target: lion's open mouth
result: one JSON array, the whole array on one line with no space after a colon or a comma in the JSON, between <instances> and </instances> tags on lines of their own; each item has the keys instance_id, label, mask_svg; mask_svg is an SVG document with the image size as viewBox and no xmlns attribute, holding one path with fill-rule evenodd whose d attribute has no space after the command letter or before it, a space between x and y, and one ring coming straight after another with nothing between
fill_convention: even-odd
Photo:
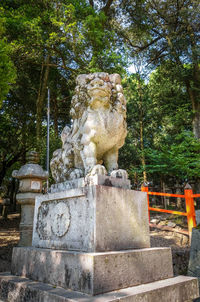
<instances>
[{"instance_id":1,"label":"lion's open mouth","mask_svg":"<svg viewBox=\"0 0 200 302\"><path fill-rule=\"evenodd\" d=\"M108 96L108 98L111 94L111 90L110 90L108 86L108 88L106 87L90 87L92 88L88 88L88 94L93 97L103 97Z\"/></svg>"}]
</instances>

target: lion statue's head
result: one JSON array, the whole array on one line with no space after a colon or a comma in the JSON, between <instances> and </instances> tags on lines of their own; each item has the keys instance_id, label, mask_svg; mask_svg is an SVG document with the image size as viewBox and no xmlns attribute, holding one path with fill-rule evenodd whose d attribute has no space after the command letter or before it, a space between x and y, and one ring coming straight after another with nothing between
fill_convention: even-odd
<instances>
[{"instance_id":1,"label":"lion statue's head","mask_svg":"<svg viewBox=\"0 0 200 302\"><path fill-rule=\"evenodd\" d=\"M71 108L70 114L71 114L73 120L81 117L86 108L90 108L94 110L103 107L107 108L111 108L117 111L122 114L125 119L126 115L126 101L123 94L123 89L121 83L121 77L117 74L110 74L103 72L96 72L98 73L86 74L82 74L77 77L76 82L75 94L72 99Z\"/></svg>"}]
</instances>

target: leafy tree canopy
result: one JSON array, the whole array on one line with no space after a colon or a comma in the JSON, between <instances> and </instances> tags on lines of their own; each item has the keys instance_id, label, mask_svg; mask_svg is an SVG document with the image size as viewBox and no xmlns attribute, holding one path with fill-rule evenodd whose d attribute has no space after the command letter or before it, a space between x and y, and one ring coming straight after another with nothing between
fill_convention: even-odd
<instances>
[{"instance_id":1,"label":"leafy tree canopy","mask_svg":"<svg viewBox=\"0 0 200 302\"><path fill-rule=\"evenodd\" d=\"M7 43L7 39L4 37L5 27L4 28L5 18L3 17L4 13L4 11L0 6L0 108L2 104L2 102L8 93L11 86L15 81L16 73L15 74L15 69L10 57L11 48L9 44Z\"/></svg>"}]
</instances>

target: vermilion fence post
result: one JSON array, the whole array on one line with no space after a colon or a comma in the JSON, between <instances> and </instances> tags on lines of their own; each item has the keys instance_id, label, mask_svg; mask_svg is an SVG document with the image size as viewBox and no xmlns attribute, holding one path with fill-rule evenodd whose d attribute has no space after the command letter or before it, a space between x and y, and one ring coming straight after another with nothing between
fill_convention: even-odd
<instances>
[{"instance_id":1,"label":"vermilion fence post","mask_svg":"<svg viewBox=\"0 0 200 302\"><path fill-rule=\"evenodd\" d=\"M194 200L192 196L193 192L191 186L188 184L186 184L184 191L185 197L186 209L187 215L188 229L190 238L191 238L192 228L196 226L195 210L194 205Z\"/></svg>"},{"instance_id":2,"label":"vermilion fence post","mask_svg":"<svg viewBox=\"0 0 200 302\"><path fill-rule=\"evenodd\" d=\"M141 187L141 191L143 192L147 192L147 197L148 209L149 223L150 221L150 217L149 202L149 197L148 193L149 189L147 184L143 183Z\"/></svg>"}]
</instances>

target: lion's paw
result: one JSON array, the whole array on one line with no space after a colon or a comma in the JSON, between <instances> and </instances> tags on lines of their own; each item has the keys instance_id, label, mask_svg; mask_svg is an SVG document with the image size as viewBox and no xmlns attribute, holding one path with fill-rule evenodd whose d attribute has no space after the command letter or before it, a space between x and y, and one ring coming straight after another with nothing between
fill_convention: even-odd
<instances>
[{"instance_id":1,"label":"lion's paw","mask_svg":"<svg viewBox=\"0 0 200 302\"><path fill-rule=\"evenodd\" d=\"M128 172L127 174L126 170L120 169L116 170L113 170L110 175L112 176L110 177L120 178L124 179L128 179Z\"/></svg>"},{"instance_id":2,"label":"lion's paw","mask_svg":"<svg viewBox=\"0 0 200 302\"><path fill-rule=\"evenodd\" d=\"M106 175L108 174L106 168L102 165L98 165L100 164L94 166L89 174L89 176L100 175Z\"/></svg>"},{"instance_id":3,"label":"lion's paw","mask_svg":"<svg viewBox=\"0 0 200 302\"><path fill-rule=\"evenodd\" d=\"M83 171L84 170L78 169L74 169L70 174L70 179L75 179L80 178L84 176Z\"/></svg>"}]
</instances>

